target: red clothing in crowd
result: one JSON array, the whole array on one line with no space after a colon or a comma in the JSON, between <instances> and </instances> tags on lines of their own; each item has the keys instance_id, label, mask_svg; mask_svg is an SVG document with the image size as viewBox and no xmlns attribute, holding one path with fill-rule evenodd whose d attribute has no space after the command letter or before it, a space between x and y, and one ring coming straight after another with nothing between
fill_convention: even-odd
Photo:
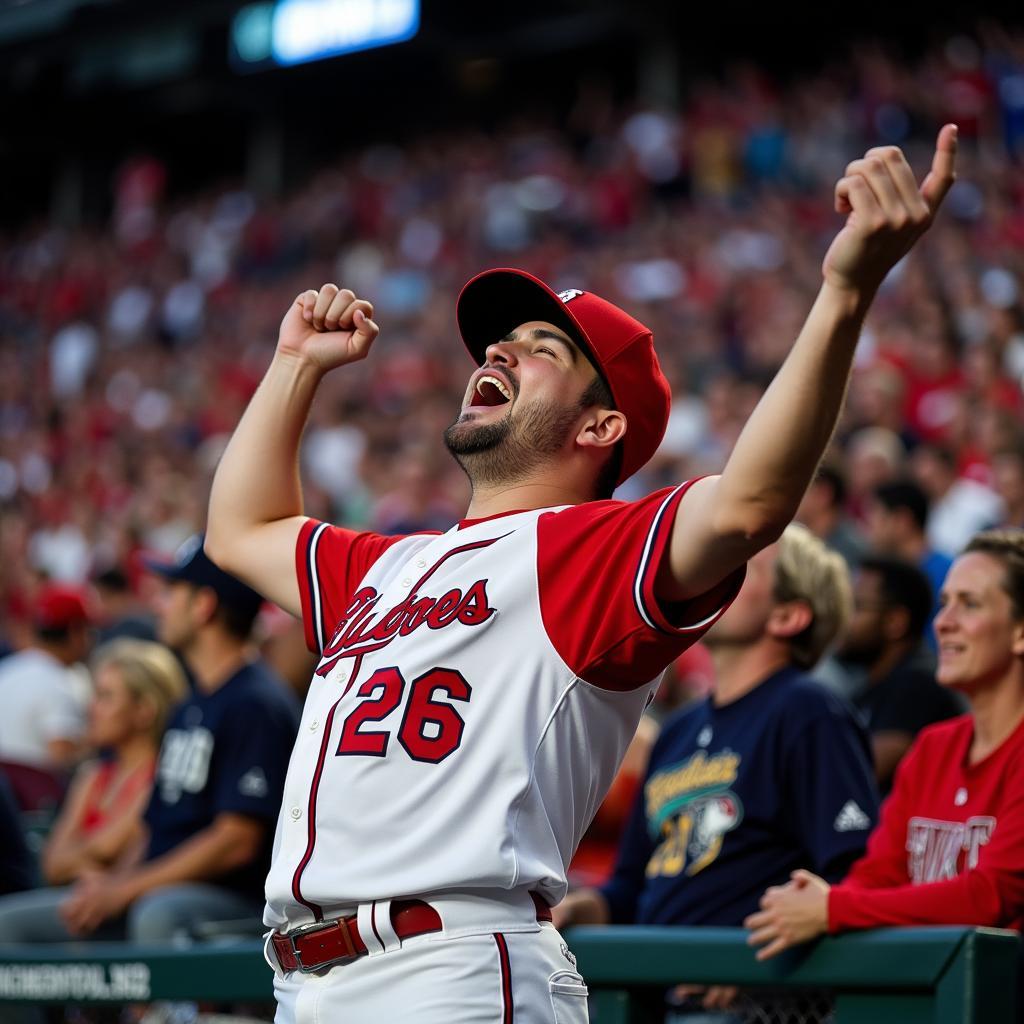
<instances>
[{"instance_id":1,"label":"red clothing in crowd","mask_svg":"<svg viewBox=\"0 0 1024 1024\"><path fill-rule=\"evenodd\" d=\"M153 757L122 778L118 778L120 765L115 761L107 761L98 766L90 780L85 799L80 827L83 834L90 835L105 827L131 809L140 791L151 787L157 763Z\"/></svg>"},{"instance_id":2,"label":"red clothing in crowd","mask_svg":"<svg viewBox=\"0 0 1024 1024\"><path fill-rule=\"evenodd\" d=\"M892 794L883 806L880 824L870 838L866 854L854 866L845 880L831 889L828 908L830 931L897 925L954 924L1019 928L1024 921L1024 722L991 754L973 766L967 762L973 734L973 718L968 714L924 729L898 769Z\"/></svg>"}]
</instances>

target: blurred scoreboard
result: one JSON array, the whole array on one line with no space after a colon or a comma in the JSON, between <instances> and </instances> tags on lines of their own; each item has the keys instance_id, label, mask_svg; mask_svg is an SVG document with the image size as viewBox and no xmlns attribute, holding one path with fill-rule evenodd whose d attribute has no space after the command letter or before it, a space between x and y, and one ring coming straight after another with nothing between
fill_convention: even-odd
<instances>
[{"instance_id":1,"label":"blurred scoreboard","mask_svg":"<svg viewBox=\"0 0 1024 1024\"><path fill-rule=\"evenodd\" d=\"M277 0L246 5L237 12L231 25L229 54L233 66L240 71L259 70L270 67L295 65L334 57L361 50L395 44L412 38L418 30L420 19L420 0Z\"/></svg>"}]
</instances>

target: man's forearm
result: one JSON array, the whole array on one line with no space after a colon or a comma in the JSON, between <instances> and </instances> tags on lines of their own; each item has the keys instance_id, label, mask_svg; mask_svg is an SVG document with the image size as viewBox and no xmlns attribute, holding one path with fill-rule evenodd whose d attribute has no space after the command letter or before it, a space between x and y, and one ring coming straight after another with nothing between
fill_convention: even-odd
<instances>
[{"instance_id":1,"label":"man's forearm","mask_svg":"<svg viewBox=\"0 0 1024 1024\"><path fill-rule=\"evenodd\" d=\"M256 822L248 829L227 828L215 821L212 825L196 834L164 855L127 871L121 882L130 901L156 888L181 882L213 879L245 863L257 854L263 827Z\"/></svg>"},{"instance_id":2,"label":"man's forearm","mask_svg":"<svg viewBox=\"0 0 1024 1024\"><path fill-rule=\"evenodd\" d=\"M792 350L745 425L717 485L716 505L749 526L750 532L779 532L791 521L833 433L843 403L858 337L871 296L842 291L824 283Z\"/></svg>"},{"instance_id":3,"label":"man's forearm","mask_svg":"<svg viewBox=\"0 0 1024 1024\"><path fill-rule=\"evenodd\" d=\"M302 514L302 500L298 469L299 443L321 374L317 368L296 358L277 354L226 447L214 478L209 507L208 541L214 549L226 547L241 529Z\"/></svg>"},{"instance_id":4,"label":"man's forearm","mask_svg":"<svg viewBox=\"0 0 1024 1024\"><path fill-rule=\"evenodd\" d=\"M211 494L205 549L208 556L222 568L240 578L264 596L295 615L301 615L301 601L295 569L295 549L304 523L298 467L299 443L318 383L325 372L366 357L379 329L372 319L372 304L330 283L318 290L306 290L295 299L282 320L275 357L228 444L216 473Z\"/></svg>"}]
</instances>

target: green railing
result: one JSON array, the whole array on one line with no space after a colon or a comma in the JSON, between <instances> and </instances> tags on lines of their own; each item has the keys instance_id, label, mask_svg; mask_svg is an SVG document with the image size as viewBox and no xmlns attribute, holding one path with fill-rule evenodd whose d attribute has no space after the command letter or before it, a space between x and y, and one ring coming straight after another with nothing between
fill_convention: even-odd
<instances>
[{"instance_id":1,"label":"green railing","mask_svg":"<svg viewBox=\"0 0 1024 1024\"><path fill-rule=\"evenodd\" d=\"M1013 1024L1018 947L1017 933L986 929L942 928L881 930L828 939L758 964L739 929L619 928L580 928L567 936L592 991L592 1002L598 1024L634 1024L641 1019L634 993L683 982L732 984L755 990L829 992L835 998L835 1024ZM271 976L256 941L184 949L108 943L16 947L0 946L0 1002L46 1003L141 1002L156 1000L233 1001L251 1002L272 999Z\"/></svg>"},{"instance_id":2,"label":"green railing","mask_svg":"<svg viewBox=\"0 0 1024 1024\"><path fill-rule=\"evenodd\" d=\"M683 929L644 927L618 928L580 928L572 930L568 939L592 992L592 1002L600 1024L633 1024L637 1019L630 993L643 986L665 988L676 983L732 984L746 989L829 992L835 996L835 1024L1015 1024L1015 990L1019 939L1016 933L991 929L943 928L886 929L826 939L763 963L756 961L742 930L717 928Z\"/></svg>"}]
</instances>

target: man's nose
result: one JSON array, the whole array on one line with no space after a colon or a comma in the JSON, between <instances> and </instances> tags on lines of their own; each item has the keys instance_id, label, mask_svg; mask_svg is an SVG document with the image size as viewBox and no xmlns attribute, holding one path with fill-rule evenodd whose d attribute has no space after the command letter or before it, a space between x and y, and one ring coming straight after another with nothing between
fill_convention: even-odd
<instances>
[{"instance_id":1,"label":"man's nose","mask_svg":"<svg viewBox=\"0 0 1024 1024\"><path fill-rule=\"evenodd\" d=\"M505 340L493 343L485 348L485 358L487 363L494 364L501 364L511 366L516 364L516 357L514 343Z\"/></svg>"}]
</instances>

